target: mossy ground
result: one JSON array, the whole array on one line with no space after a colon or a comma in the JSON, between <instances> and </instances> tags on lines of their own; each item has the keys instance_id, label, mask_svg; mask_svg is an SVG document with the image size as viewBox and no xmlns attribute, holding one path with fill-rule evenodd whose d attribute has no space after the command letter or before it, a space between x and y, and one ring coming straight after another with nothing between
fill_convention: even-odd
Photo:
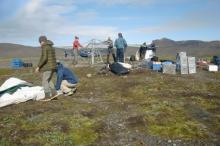
<instances>
[{"instance_id":1,"label":"mossy ground","mask_svg":"<svg viewBox=\"0 0 220 146\"><path fill-rule=\"evenodd\" d=\"M78 67L73 69L80 79L77 93L70 97L60 96L58 100L47 102L30 101L16 105L5 107L0 109L0 145L43 145L47 146L52 145L74 145L78 146L95 145L132 145L142 145L169 145L170 141L178 145L220 145L220 73L211 73L201 70L196 74L192 75L167 75L143 69L139 69L132 71L128 76L117 76L110 73L104 74L97 74L99 69L96 67ZM41 82L40 75L33 73L33 69L14 70L6 69L0 71L0 84L9 77L14 76L33 83L40 86ZM89 72L93 76L89 78L86 76Z\"/></svg>"}]
</instances>

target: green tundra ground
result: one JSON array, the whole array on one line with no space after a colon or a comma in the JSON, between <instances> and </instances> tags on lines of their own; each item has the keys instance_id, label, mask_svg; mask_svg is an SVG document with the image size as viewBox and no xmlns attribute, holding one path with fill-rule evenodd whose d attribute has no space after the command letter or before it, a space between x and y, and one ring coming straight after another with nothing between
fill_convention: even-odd
<instances>
[{"instance_id":1,"label":"green tundra ground","mask_svg":"<svg viewBox=\"0 0 220 146\"><path fill-rule=\"evenodd\" d=\"M210 73L200 69L197 74L191 75L166 75L148 70L144 69L139 69L132 71L128 76L117 76L111 73L101 74L98 73L99 67L76 67L71 69L73 69L80 79L80 83L77 92L72 97L61 96L56 100L50 102L30 101L16 105L8 106L0 109L0 146L11 146L15 145L30 146L86 146L90 145L97 146L132 146L177 145L214 146L220 145L220 72L216 73ZM5 69L0 69L0 83L13 76L33 83L36 85L41 85L41 79L38 74L34 74L32 69L13 70ZM87 77L88 72L93 76Z\"/></svg>"}]
</instances>

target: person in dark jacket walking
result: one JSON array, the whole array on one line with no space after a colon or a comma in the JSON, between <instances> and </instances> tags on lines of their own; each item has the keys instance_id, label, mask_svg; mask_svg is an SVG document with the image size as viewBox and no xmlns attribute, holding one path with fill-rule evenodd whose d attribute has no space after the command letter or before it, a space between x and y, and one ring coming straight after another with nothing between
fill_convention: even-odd
<instances>
[{"instance_id":1,"label":"person in dark jacket walking","mask_svg":"<svg viewBox=\"0 0 220 146\"><path fill-rule=\"evenodd\" d=\"M45 95L47 97L52 97L54 93L55 94L56 94L53 82L52 83L52 78L54 73L56 69L56 58L55 49L51 46L53 46L53 42L49 40L48 41L46 36L40 36L39 38L39 42L41 46L41 56L37 67L35 71L37 73L41 71L43 72L42 85L44 89Z\"/></svg>"},{"instance_id":2,"label":"person in dark jacket walking","mask_svg":"<svg viewBox=\"0 0 220 146\"><path fill-rule=\"evenodd\" d=\"M75 72L73 72L69 69L65 67L58 61L57 64L57 79L55 87L57 91L61 91L63 93L67 95L72 95L76 90L76 86L78 82L78 79L74 73Z\"/></svg>"},{"instance_id":3,"label":"person in dark jacket walking","mask_svg":"<svg viewBox=\"0 0 220 146\"><path fill-rule=\"evenodd\" d=\"M125 39L123 38L122 33L118 33L118 38L116 39L114 44L117 49L116 55L117 61L118 62L124 62L124 54L126 50L127 46L127 43Z\"/></svg>"}]
</instances>

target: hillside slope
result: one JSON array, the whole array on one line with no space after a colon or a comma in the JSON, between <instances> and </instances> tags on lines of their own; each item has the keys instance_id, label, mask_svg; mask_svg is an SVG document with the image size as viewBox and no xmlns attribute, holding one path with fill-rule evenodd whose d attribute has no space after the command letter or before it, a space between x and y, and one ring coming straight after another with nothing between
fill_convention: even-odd
<instances>
[{"instance_id":1,"label":"hillside slope","mask_svg":"<svg viewBox=\"0 0 220 146\"><path fill-rule=\"evenodd\" d=\"M208 42L196 40L180 41L175 41L168 39L165 38L161 39L152 41L158 46L157 53L159 56L162 55L176 55L177 52L185 51L188 55L195 56L205 56L220 55L220 41L212 41Z\"/></svg>"},{"instance_id":2,"label":"hillside slope","mask_svg":"<svg viewBox=\"0 0 220 146\"><path fill-rule=\"evenodd\" d=\"M17 44L5 43L0 43L0 57L10 57L8 58L15 57L36 57L40 55L41 51L39 47L26 46ZM56 48L56 54L59 55L63 55L63 50L61 49Z\"/></svg>"},{"instance_id":3,"label":"hillside slope","mask_svg":"<svg viewBox=\"0 0 220 146\"><path fill-rule=\"evenodd\" d=\"M160 39L154 40L152 41L158 46L157 51L157 56L175 56L177 52L185 51L190 56L207 56L220 55L220 41L212 41L208 42L196 40L179 41L175 41L170 39L164 38ZM26 46L17 44L5 43L0 43L0 57L36 57L40 55L40 48L38 47ZM129 46L126 52L126 56L134 55L138 49L140 47L135 47ZM57 56L63 56L63 49L57 48L56 47L56 52Z\"/></svg>"}]
</instances>

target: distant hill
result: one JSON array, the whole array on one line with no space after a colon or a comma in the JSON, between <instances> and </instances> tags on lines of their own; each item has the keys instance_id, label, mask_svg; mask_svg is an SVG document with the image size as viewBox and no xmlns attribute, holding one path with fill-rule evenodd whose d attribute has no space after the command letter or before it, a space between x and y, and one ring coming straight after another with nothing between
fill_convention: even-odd
<instances>
[{"instance_id":1,"label":"distant hill","mask_svg":"<svg viewBox=\"0 0 220 146\"><path fill-rule=\"evenodd\" d=\"M220 55L220 41L208 41L210 42L195 40L179 41L175 41L170 39L164 38L156 40L152 41L158 46L157 51L157 56L162 56L166 55L171 56L175 56L177 52L179 52L183 51L187 52L188 56L207 56ZM41 52L39 47L26 46L17 44L5 43L0 43L0 57L39 57ZM139 47L131 46L130 45L127 49L126 55L128 56L133 55L135 54ZM63 49L59 48L56 48L56 52L57 56L63 56Z\"/></svg>"},{"instance_id":2,"label":"distant hill","mask_svg":"<svg viewBox=\"0 0 220 146\"><path fill-rule=\"evenodd\" d=\"M154 40L153 41L156 45L157 46L157 50L156 55L159 56L175 56L177 53L182 51L187 52L187 55L190 56L199 56L197 57L207 56L220 55L220 41L208 41L210 42L196 40L178 41L170 40L172 39L163 38L162 39ZM127 49L126 56L134 55L139 48L136 44L135 46L131 47L130 45Z\"/></svg>"},{"instance_id":3,"label":"distant hill","mask_svg":"<svg viewBox=\"0 0 220 146\"><path fill-rule=\"evenodd\" d=\"M40 48L38 47L26 46L17 44L5 43L0 43L0 57L10 57L8 58L15 57L39 57L41 52ZM59 55L63 55L63 49L56 48L56 53L59 57Z\"/></svg>"},{"instance_id":4,"label":"distant hill","mask_svg":"<svg viewBox=\"0 0 220 146\"><path fill-rule=\"evenodd\" d=\"M157 53L158 56L163 55L176 55L177 52L184 51L190 56L205 56L220 55L220 41L208 41L210 42L195 40L179 41L175 41L165 38L161 39L152 41L158 46Z\"/></svg>"}]
</instances>

